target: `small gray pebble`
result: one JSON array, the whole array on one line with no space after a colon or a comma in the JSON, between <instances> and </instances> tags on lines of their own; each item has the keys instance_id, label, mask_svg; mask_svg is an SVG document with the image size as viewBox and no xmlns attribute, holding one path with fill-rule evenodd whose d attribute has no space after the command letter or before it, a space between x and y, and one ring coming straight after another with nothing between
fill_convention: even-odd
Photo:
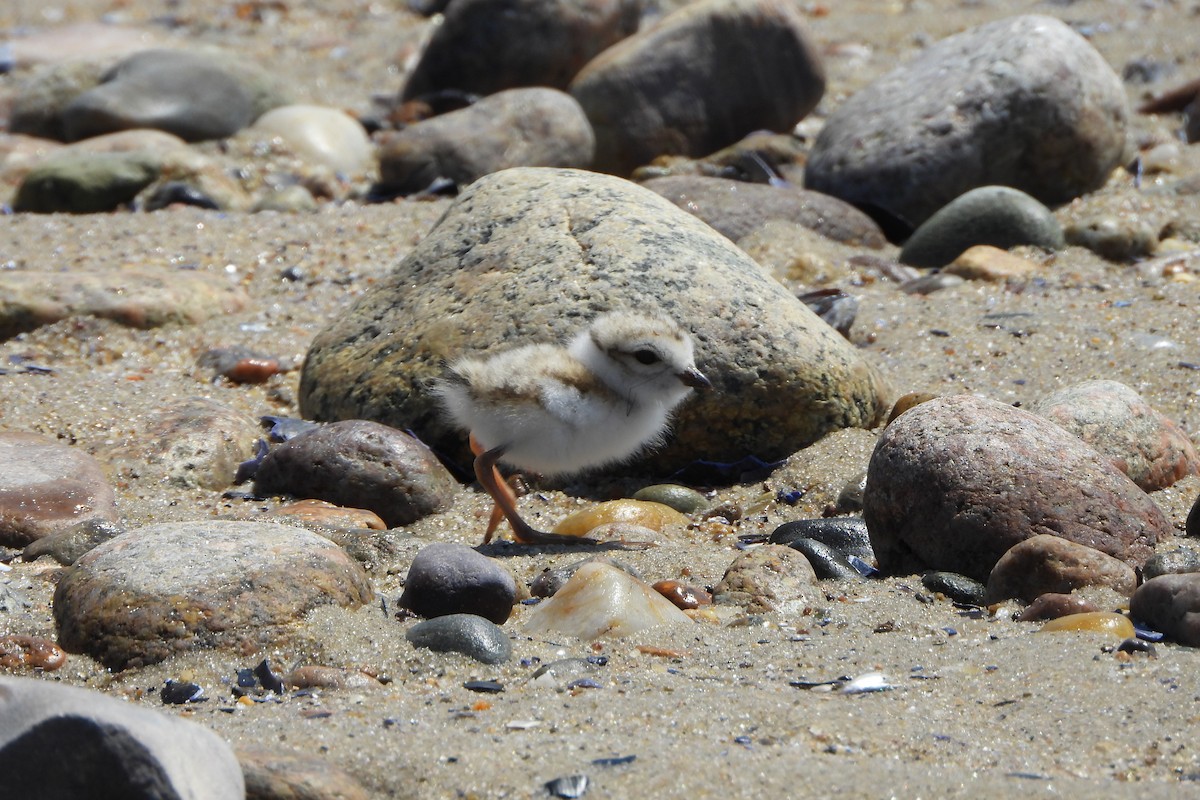
<instances>
[{"instance_id":1,"label":"small gray pebble","mask_svg":"<svg viewBox=\"0 0 1200 800\"><path fill-rule=\"evenodd\" d=\"M986 592L986 586L980 582L956 573L943 571L926 572L922 577L922 585L931 592L941 593L954 602L968 605L983 606Z\"/></svg>"},{"instance_id":2,"label":"small gray pebble","mask_svg":"<svg viewBox=\"0 0 1200 800\"><path fill-rule=\"evenodd\" d=\"M83 555L100 544L124 532L125 528L121 524L101 519L93 519L83 521L64 530L49 535L35 541L26 546L22 553L22 561L31 562L44 555L49 555L62 565L70 565Z\"/></svg>"},{"instance_id":3,"label":"small gray pebble","mask_svg":"<svg viewBox=\"0 0 1200 800\"><path fill-rule=\"evenodd\" d=\"M840 492L835 502L835 509L839 514L852 513L860 513L863 508L867 474L865 469L847 482Z\"/></svg>"},{"instance_id":4,"label":"small gray pebble","mask_svg":"<svg viewBox=\"0 0 1200 800\"><path fill-rule=\"evenodd\" d=\"M1162 575L1200 572L1200 553L1189 549L1179 549L1157 554L1148 559L1142 570L1143 581L1147 581Z\"/></svg>"},{"instance_id":5,"label":"small gray pebble","mask_svg":"<svg viewBox=\"0 0 1200 800\"><path fill-rule=\"evenodd\" d=\"M406 639L415 646L439 652L456 652L487 664L497 664L507 662L512 654L511 643L503 630L489 620L470 614L452 614L424 621L413 626L406 634Z\"/></svg>"}]
</instances>

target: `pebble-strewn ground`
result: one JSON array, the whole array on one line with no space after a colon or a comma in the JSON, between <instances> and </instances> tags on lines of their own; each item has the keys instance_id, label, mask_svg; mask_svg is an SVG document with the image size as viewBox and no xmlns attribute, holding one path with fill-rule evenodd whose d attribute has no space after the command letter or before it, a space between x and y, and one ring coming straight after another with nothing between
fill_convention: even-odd
<instances>
[{"instance_id":1,"label":"pebble-strewn ground","mask_svg":"<svg viewBox=\"0 0 1200 800\"><path fill-rule=\"evenodd\" d=\"M318 611L272 652L196 654L115 675L74 654L54 678L162 708L156 692L167 677L206 685L209 702L168 708L211 727L237 747L259 745L321 759L349 770L377 797L542 797L551 778L586 773L592 797L840 796L844 797L1183 796L1200 776L1200 650L1159 644L1154 656L1114 654L1111 640L1086 634L1037 633L1038 625L961 611L929 596L915 577L832 587L811 616L722 628L711 624L595 645L525 639L519 607L505 627L514 634L514 661L496 667L412 648L393 613L407 564L423 542L478 542L488 507L478 494L464 492L454 508L394 534L396 551L371 577L386 607ZM70 319L0 343L0 368L18 355L51 371L0 373L0 427L56 437L102 459L139 441L156 409L193 396L209 397L252 416L296 414L296 370L258 386L215 382L196 360L208 348L237 346L300 360L317 331L403 258L448 206L437 201L330 207L308 215L226 214L189 209L76 217L21 215L0 218L0 267L100 271L120 264L195 271L213 283L236 282L254 299L250 308L191 326L140 331L93 319ZM977 393L1006 403L1024 403L1091 377L1122 380L1194 436L1200 429L1200 282L1163 279L1162 267L1111 263L1073 247L1044 261L1036 280L1015 288L977 281L926 296L902 294L891 284L843 285L862 300L851 338L900 392ZM0 30L105 18L230 48L285 76L297 98L367 112L373 95L399 89L402 60L416 41L422 20L392 2L173 4L145 0L46 4L17 0L0 8ZM1153 86L1156 92L1197 77L1200 61L1194 4L938 2L806 4L808 22L826 57L830 88L818 111L826 111L923 44L978 22L1029 11L1074 22L1117 70L1136 56L1179 64L1176 75ZM736 533L772 530L780 522L819 514L870 456L874 434L849 430L826 439L768 478L769 487L807 489L797 507L774 506L728 530L718 526L670 537L655 550L621 555L645 575L713 585L734 557ZM391 679L384 688L346 689L235 708L224 681L267 656L280 670L313 663L360 668ZM128 526L229 514L251 517L270 506L114 473L121 517ZM54 636L49 600L59 568L43 560L3 573L33 601L29 612L0 616L0 632ZM530 661L605 655L608 663L586 674L598 687L567 690L529 685ZM1151 175L1140 187L1120 173L1103 192L1106 207L1145 205L1151 218L1166 202ZM603 480L524 501L552 520L613 486ZM792 686L879 670L895 688L852 696ZM1179 532L1200 485L1193 476L1154 496ZM523 583L574 554L502 557ZM1134 139L1169 142L1179 117L1137 118ZM1200 175L1200 156L1185 146L1162 182ZM749 504L763 492L760 482L720 490L717 499ZM496 680L508 688L501 694L475 694L461 685L472 679ZM636 755L628 764L604 765L593 760ZM1098 604L1113 608L1119 599L1100 594Z\"/></svg>"}]
</instances>

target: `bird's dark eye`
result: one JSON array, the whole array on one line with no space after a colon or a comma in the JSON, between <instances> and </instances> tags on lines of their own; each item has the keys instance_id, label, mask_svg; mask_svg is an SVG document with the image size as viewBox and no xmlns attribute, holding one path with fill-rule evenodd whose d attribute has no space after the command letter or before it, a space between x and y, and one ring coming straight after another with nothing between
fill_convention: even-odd
<instances>
[{"instance_id":1,"label":"bird's dark eye","mask_svg":"<svg viewBox=\"0 0 1200 800\"><path fill-rule=\"evenodd\" d=\"M650 365L655 364L661 361L660 356L652 350L648 349L641 349L633 353L634 358L640 363L644 365Z\"/></svg>"}]
</instances>

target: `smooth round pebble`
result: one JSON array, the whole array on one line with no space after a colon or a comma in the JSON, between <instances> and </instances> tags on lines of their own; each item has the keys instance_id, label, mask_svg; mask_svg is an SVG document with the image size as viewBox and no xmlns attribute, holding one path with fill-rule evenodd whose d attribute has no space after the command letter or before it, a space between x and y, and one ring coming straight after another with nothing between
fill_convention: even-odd
<instances>
[{"instance_id":1,"label":"smooth round pebble","mask_svg":"<svg viewBox=\"0 0 1200 800\"><path fill-rule=\"evenodd\" d=\"M1096 612L1100 610L1094 603L1079 596L1071 594L1053 593L1046 593L1035 598L1017 617L1017 621L1043 621L1071 615L1092 612Z\"/></svg>"},{"instance_id":2,"label":"smooth round pebble","mask_svg":"<svg viewBox=\"0 0 1200 800\"><path fill-rule=\"evenodd\" d=\"M387 530L387 525L377 514L366 509L351 508L340 506L320 500L308 499L284 505L267 512L263 517L274 518L286 524L289 520L329 528L335 528L377 530Z\"/></svg>"},{"instance_id":3,"label":"smooth round pebble","mask_svg":"<svg viewBox=\"0 0 1200 800\"><path fill-rule=\"evenodd\" d=\"M1193 647L1200 646L1200 573L1183 573L1158 576L1143 583L1130 599L1130 613L1132 617L1181 644Z\"/></svg>"},{"instance_id":4,"label":"smooth round pebble","mask_svg":"<svg viewBox=\"0 0 1200 800\"><path fill-rule=\"evenodd\" d=\"M952 601L966 605L981 606L985 604L986 586L982 583L960 574L942 571L933 571L923 574L921 580L922 584L927 590L945 595Z\"/></svg>"},{"instance_id":5,"label":"smooth round pebble","mask_svg":"<svg viewBox=\"0 0 1200 800\"><path fill-rule=\"evenodd\" d=\"M263 493L285 493L301 498L314 498L344 506L369 509L379 515L389 527L405 525L428 515L448 508L459 488L454 478L423 443L400 430L365 420L348 420L319 427L273 447L263 459L255 476L256 490Z\"/></svg>"},{"instance_id":6,"label":"smooth round pebble","mask_svg":"<svg viewBox=\"0 0 1200 800\"><path fill-rule=\"evenodd\" d=\"M1014 598L1027 603L1048 592L1067 593L1088 586L1105 586L1126 597L1131 596L1137 586L1137 575L1132 567L1120 560L1093 548L1049 534L1041 534L1025 539L1008 550L993 567L988 580L985 603L990 604Z\"/></svg>"},{"instance_id":7,"label":"smooth round pebble","mask_svg":"<svg viewBox=\"0 0 1200 800\"><path fill-rule=\"evenodd\" d=\"M15 672L35 670L45 672L57 670L65 664L67 659L66 653L53 642L45 638L18 634L0 636L0 667Z\"/></svg>"},{"instance_id":8,"label":"smooth round pebble","mask_svg":"<svg viewBox=\"0 0 1200 800\"><path fill-rule=\"evenodd\" d=\"M640 526L660 533L669 526L686 526L690 520L678 511L660 503L629 499L621 499L603 502L570 515L554 526L553 532L573 536L585 536L600 526L616 523Z\"/></svg>"},{"instance_id":9,"label":"smooth round pebble","mask_svg":"<svg viewBox=\"0 0 1200 800\"><path fill-rule=\"evenodd\" d=\"M98 153L65 149L43 160L24 177L13 200L14 211L46 214L59 213L88 214L110 212L132 202L137 195L159 177L161 169L159 161L139 153Z\"/></svg>"},{"instance_id":10,"label":"smooth round pebble","mask_svg":"<svg viewBox=\"0 0 1200 800\"><path fill-rule=\"evenodd\" d=\"M371 800L372 795L353 774L332 764L326 758L285 748L273 750L257 745L238 747L236 754L243 773L246 789L245 800Z\"/></svg>"},{"instance_id":11,"label":"smooth round pebble","mask_svg":"<svg viewBox=\"0 0 1200 800\"><path fill-rule=\"evenodd\" d=\"M480 616L500 625L508 619L517 596L516 578L501 563L464 545L453 543L433 543L422 548L413 559L406 576L404 590L398 601L399 605L427 618L456 614L468 614Z\"/></svg>"},{"instance_id":12,"label":"smooth round pebble","mask_svg":"<svg viewBox=\"0 0 1200 800\"><path fill-rule=\"evenodd\" d=\"M1026 193L1008 186L984 186L967 191L940 209L917 228L901 249L899 259L901 263L922 267L942 267L948 265L971 247L977 245L987 245L1006 250L1018 245L1033 245L1049 250L1060 250L1065 244L1061 225L1047 207Z\"/></svg>"},{"instance_id":13,"label":"smooth round pebble","mask_svg":"<svg viewBox=\"0 0 1200 800\"><path fill-rule=\"evenodd\" d=\"M1071 614L1055 618L1046 622L1039 631L1044 633L1059 632L1079 632L1098 633L1120 640L1128 639L1137 636L1132 622L1121 613L1097 611Z\"/></svg>"},{"instance_id":14,"label":"smooth round pebble","mask_svg":"<svg viewBox=\"0 0 1200 800\"><path fill-rule=\"evenodd\" d=\"M943 269L944 274L954 275L969 280L996 282L1029 280L1038 270L1038 265L1023 257L989 245L977 245L969 248Z\"/></svg>"},{"instance_id":15,"label":"smooth round pebble","mask_svg":"<svg viewBox=\"0 0 1200 800\"><path fill-rule=\"evenodd\" d=\"M863 508L867 476L867 471L863 470L846 482L840 491L833 505L833 510L839 514L861 514Z\"/></svg>"},{"instance_id":16,"label":"smooth round pebble","mask_svg":"<svg viewBox=\"0 0 1200 800\"><path fill-rule=\"evenodd\" d=\"M321 536L301 529L266 523L213 520L156 524L133 529L94 548L71 566L57 585L52 606L60 645L69 652L87 653L113 670L159 662L176 653L199 649L243 646L268 647L302 616L317 606L331 604L353 608L370 601L374 593L365 572L340 548Z\"/></svg>"},{"instance_id":17,"label":"smooth round pebble","mask_svg":"<svg viewBox=\"0 0 1200 800\"><path fill-rule=\"evenodd\" d=\"M523 630L534 635L563 634L589 640L605 637L623 638L660 626L690 625L693 621L670 601L644 582L613 566L602 562L591 562L581 566L569 580L550 598L538 604L526 616Z\"/></svg>"},{"instance_id":18,"label":"smooth round pebble","mask_svg":"<svg viewBox=\"0 0 1200 800\"><path fill-rule=\"evenodd\" d=\"M113 522L117 519L114 491L108 482L100 462L80 448L71 447L38 434L0 431L0 546L22 547L39 538L90 520Z\"/></svg>"},{"instance_id":19,"label":"smooth round pebble","mask_svg":"<svg viewBox=\"0 0 1200 800\"><path fill-rule=\"evenodd\" d=\"M651 502L667 506L683 514L693 514L709 505L709 500L704 494L688 487L675 484L654 484L640 489L632 495L632 499L639 501Z\"/></svg>"},{"instance_id":20,"label":"smooth round pebble","mask_svg":"<svg viewBox=\"0 0 1200 800\"><path fill-rule=\"evenodd\" d=\"M456 652L487 664L498 664L506 662L511 658L512 648L508 635L492 621L473 614L455 613L426 620L415 625L406 633L406 639L416 647L428 649L438 652Z\"/></svg>"},{"instance_id":21,"label":"smooth round pebble","mask_svg":"<svg viewBox=\"0 0 1200 800\"><path fill-rule=\"evenodd\" d=\"M368 134L359 122L340 109L311 105L298 104L274 108L257 119L249 129L250 133L279 137L298 155L310 164L319 165L347 175L355 175L374 169L375 150Z\"/></svg>"}]
</instances>

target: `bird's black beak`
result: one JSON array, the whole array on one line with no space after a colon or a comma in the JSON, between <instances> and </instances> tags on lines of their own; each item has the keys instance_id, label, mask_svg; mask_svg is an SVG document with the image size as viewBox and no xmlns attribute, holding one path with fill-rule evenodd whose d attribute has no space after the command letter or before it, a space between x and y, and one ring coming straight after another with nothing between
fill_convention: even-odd
<instances>
[{"instance_id":1,"label":"bird's black beak","mask_svg":"<svg viewBox=\"0 0 1200 800\"><path fill-rule=\"evenodd\" d=\"M676 375L684 385L697 389L710 389L712 385L708 378L694 366L687 370Z\"/></svg>"}]
</instances>

